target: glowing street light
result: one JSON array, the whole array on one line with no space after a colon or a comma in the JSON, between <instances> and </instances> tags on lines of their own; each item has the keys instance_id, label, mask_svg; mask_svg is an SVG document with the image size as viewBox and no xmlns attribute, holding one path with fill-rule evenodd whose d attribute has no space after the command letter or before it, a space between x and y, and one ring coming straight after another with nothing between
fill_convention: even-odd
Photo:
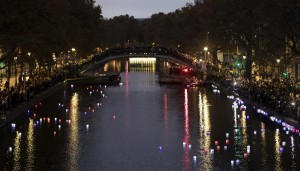
<instances>
[{"instance_id":1,"label":"glowing street light","mask_svg":"<svg viewBox=\"0 0 300 171\"><path fill-rule=\"evenodd\" d=\"M207 59L206 55L207 49L208 51L208 47L205 46L204 48L205 54L205 61L207 60L206 57Z\"/></svg>"}]
</instances>

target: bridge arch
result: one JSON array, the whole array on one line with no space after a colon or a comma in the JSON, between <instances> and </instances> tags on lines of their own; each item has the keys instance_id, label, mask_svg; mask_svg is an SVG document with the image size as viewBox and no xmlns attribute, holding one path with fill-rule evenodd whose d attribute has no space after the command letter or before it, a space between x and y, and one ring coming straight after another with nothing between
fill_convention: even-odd
<instances>
[{"instance_id":1,"label":"bridge arch","mask_svg":"<svg viewBox=\"0 0 300 171\"><path fill-rule=\"evenodd\" d=\"M98 54L94 55L93 59L90 61L91 65L85 70L90 70L95 68L104 63L112 60L126 58L146 58L148 57L161 59L167 61L169 61L183 65L191 68L195 68L195 66L193 62L193 59L187 57L180 53L176 51L165 48L141 47L137 48L118 48L108 49Z\"/></svg>"}]
</instances>

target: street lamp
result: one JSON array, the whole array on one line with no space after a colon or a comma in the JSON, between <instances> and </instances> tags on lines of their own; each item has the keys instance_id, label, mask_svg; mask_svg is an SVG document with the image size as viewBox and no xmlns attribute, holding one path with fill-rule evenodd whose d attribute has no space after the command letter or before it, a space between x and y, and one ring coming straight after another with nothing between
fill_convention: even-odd
<instances>
[{"instance_id":1,"label":"street lamp","mask_svg":"<svg viewBox=\"0 0 300 171\"><path fill-rule=\"evenodd\" d=\"M276 61L278 65L278 77L280 75L279 71L279 67L280 59L276 59Z\"/></svg>"},{"instance_id":2,"label":"street lamp","mask_svg":"<svg viewBox=\"0 0 300 171\"><path fill-rule=\"evenodd\" d=\"M207 60L206 57L206 53L208 49L209 48L205 46L204 48L205 54L205 62Z\"/></svg>"}]
</instances>

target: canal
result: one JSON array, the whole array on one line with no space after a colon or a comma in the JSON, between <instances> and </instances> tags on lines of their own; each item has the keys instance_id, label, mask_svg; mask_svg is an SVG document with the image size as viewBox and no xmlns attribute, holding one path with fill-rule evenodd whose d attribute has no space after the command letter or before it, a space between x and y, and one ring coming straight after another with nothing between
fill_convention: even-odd
<instances>
[{"instance_id":1,"label":"canal","mask_svg":"<svg viewBox=\"0 0 300 171\"><path fill-rule=\"evenodd\" d=\"M0 170L119 170L123 171L184 170L300 170L300 151L299 135L290 133L258 115L253 107L247 106L247 111L232 108L233 101L209 87L197 87L186 89L180 85L160 85L157 81L157 75L153 72L123 72L121 75L123 84L114 86L87 85L83 86L67 85L36 105L29 107L20 120L14 124L2 129L0 137Z\"/></svg>"}]
</instances>

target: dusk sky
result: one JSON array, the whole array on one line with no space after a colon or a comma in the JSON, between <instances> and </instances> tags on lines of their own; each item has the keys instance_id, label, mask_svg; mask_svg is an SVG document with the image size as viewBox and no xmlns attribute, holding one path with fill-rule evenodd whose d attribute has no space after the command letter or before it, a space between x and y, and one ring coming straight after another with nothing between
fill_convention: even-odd
<instances>
[{"instance_id":1,"label":"dusk sky","mask_svg":"<svg viewBox=\"0 0 300 171\"><path fill-rule=\"evenodd\" d=\"M133 16L136 18L149 18L153 14L161 12L165 13L174 12L175 10L185 6L187 2L188 3L192 3L195 1L193 0L96 0L96 5L100 5L102 8L102 14L104 18L111 18L115 16L123 15L128 14L129 16Z\"/></svg>"}]
</instances>

